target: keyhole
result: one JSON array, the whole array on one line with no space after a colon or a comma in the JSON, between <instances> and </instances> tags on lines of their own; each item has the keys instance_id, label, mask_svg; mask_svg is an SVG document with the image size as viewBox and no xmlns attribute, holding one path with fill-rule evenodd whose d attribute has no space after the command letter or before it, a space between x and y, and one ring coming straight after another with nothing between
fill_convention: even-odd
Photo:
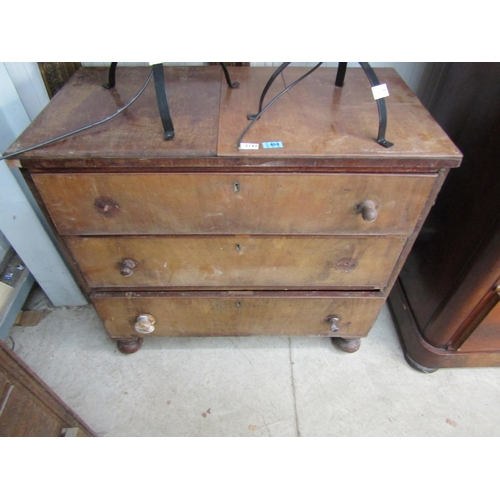
<instances>
[{"instance_id":1,"label":"keyhole","mask_svg":"<svg viewBox=\"0 0 500 500\"><path fill-rule=\"evenodd\" d=\"M241 302L237 302L236 305L237 307L241 307Z\"/></svg>"},{"instance_id":2,"label":"keyhole","mask_svg":"<svg viewBox=\"0 0 500 500\"><path fill-rule=\"evenodd\" d=\"M239 243L234 246L236 246L236 250L239 251L241 250L241 246Z\"/></svg>"},{"instance_id":3,"label":"keyhole","mask_svg":"<svg viewBox=\"0 0 500 500\"><path fill-rule=\"evenodd\" d=\"M239 192L240 190L240 186L239 182L235 182L233 186L234 190L234 192Z\"/></svg>"}]
</instances>

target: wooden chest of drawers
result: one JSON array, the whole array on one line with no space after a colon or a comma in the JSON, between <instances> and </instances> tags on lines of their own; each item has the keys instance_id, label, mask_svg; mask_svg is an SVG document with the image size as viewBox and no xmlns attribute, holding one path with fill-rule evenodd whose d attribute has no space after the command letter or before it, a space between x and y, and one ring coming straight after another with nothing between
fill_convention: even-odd
<instances>
[{"instance_id":1,"label":"wooden chest of drawers","mask_svg":"<svg viewBox=\"0 0 500 500\"><path fill-rule=\"evenodd\" d=\"M164 142L152 84L134 105L111 121L54 144L19 155L13 165L20 166L51 221L77 277L121 352L135 352L146 336L287 335L335 337L340 348L352 353L373 325L449 169L460 165L461 154L391 68L377 71L379 79L389 86L387 138L395 145L387 150L375 142L378 124L377 108L362 70L348 69L344 88L334 87L334 69L320 69L291 90L261 117L245 139L249 142L283 141L283 149L238 150L238 137L248 124L247 114L256 111L261 91L273 70L269 68L233 68L233 77L242 84L236 90L227 87L219 67L165 67L165 74L176 139ZM109 92L100 86L106 79L105 69L81 68L10 150L14 151L110 115L131 98L147 77L147 68L118 68L116 87ZM304 72L302 68L288 68L281 81L275 81L269 99Z\"/></svg>"}]
</instances>

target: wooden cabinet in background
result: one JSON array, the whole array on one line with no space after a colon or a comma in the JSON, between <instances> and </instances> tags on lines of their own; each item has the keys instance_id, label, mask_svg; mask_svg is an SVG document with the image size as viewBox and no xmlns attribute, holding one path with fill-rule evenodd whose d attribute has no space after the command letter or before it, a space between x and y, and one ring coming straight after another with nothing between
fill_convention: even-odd
<instances>
[{"instance_id":1,"label":"wooden cabinet in background","mask_svg":"<svg viewBox=\"0 0 500 500\"><path fill-rule=\"evenodd\" d=\"M335 86L335 69L321 68L278 100L255 124L244 141L260 144L258 150L239 150L238 139L249 123L247 115L257 110L261 92L275 68L230 68L239 88L228 88L220 67L164 67L176 138L164 142L153 86L149 86L137 102L113 120L51 145L18 155L12 165L21 167L53 226L81 284L90 297L109 334L123 352L135 352L147 336L294 335L333 337L340 348L353 353L372 327L450 168L459 167L461 154L393 69L377 69L378 78L389 86L387 139L395 144L388 150L377 143L378 113L367 78L360 68L348 69L343 89ZM101 85L107 78L107 68L81 68L10 150L17 150L112 114L118 107L129 101L147 78L148 68L118 68L116 88L104 90ZM269 100L305 73L303 68L289 67L270 89ZM282 141L283 148L264 149L263 142Z\"/></svg>"},{"instance_id":2,"label":"wooden cabinet in background","mask_svg":"<svg viewBox=\"0 0 500 500\"><path fill-rule=\"evenodd\" d=\"M499 303L500 279L500 143L500 63L448 63L429 110L465 156L461 168L451 172L407 260L389 300L401 337L407 360L422 371L433 371L441 367L484 366L500 366L500 309Z\"/></svg>"},{"instance_id":3,"label":"wooden cabinet in background","mask_svg":"<svg viewBox=\"0 0 500 500\"><path fill-rule=\"evenodd\" d=\"M52 390L0 339L0 437L87 437L96 436L93 432Z\"/></svg>"}]
</instances>

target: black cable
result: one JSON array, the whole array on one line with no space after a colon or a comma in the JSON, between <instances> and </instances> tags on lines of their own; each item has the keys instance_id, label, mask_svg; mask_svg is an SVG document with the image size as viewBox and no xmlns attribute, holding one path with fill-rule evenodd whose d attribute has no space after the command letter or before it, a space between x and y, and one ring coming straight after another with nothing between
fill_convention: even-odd
<instances>
[{"instance_id":1,"label":"black cable","mask_svg":"<svg viewBox=\"0 0 500 500\"><path fill-rule=\"evenodd\" d=\"M38 144L33 146L16 151L0 157L0 161L22 153L36 149L53 143L60 140L88 129L106 122L110 120L115 117L126 109L137 100L144 91L149 83L153 75L153 71L152 69L146 81L142 87L136 95L124 106L111 115L101 120L91 124L85 126L75 130L61 135Z\"/></svg>"},{"instance_id":2,"label":"black cable","mask_svg":"<svg viewBox=\"0 0 500 500\"><path fill-rule=\"evenodd\" d=\"M253 125L268 108L279 98L289 90L297 84L308 76L319 67L319 66L324 63L320 62L314 67L309 71L301 77L287 87L268 103L259 113L255 115L251 122L244 131L241 135L238 140L237 147L240 148L243 138Z\"/></svg>"}]
</instances>

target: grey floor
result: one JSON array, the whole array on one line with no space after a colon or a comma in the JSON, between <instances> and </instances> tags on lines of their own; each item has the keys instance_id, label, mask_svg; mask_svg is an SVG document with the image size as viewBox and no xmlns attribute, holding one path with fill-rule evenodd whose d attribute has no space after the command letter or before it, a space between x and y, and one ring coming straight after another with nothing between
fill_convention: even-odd
<instances>
[{"instance_id":1,"label":"grey floor","mask_svg":"<svg viewBox=\"0 0 500 500\"><path fill-rule=\"evenodd\" d=\"M432 374L422 374L406 364L387 305L383 310L368 337L362 341L361 349L352 355L340 351L326 338L289 338L275 337L147 339L139 352L126 356L117 351L92 307L53 308L41 291L35 290L27 301L27 309L51 308L51 312L35 327L12 327L10 344L22 359L100 436L415 436L500 436L500 368L441 369Z\"/></svg>"}]
</instances>

